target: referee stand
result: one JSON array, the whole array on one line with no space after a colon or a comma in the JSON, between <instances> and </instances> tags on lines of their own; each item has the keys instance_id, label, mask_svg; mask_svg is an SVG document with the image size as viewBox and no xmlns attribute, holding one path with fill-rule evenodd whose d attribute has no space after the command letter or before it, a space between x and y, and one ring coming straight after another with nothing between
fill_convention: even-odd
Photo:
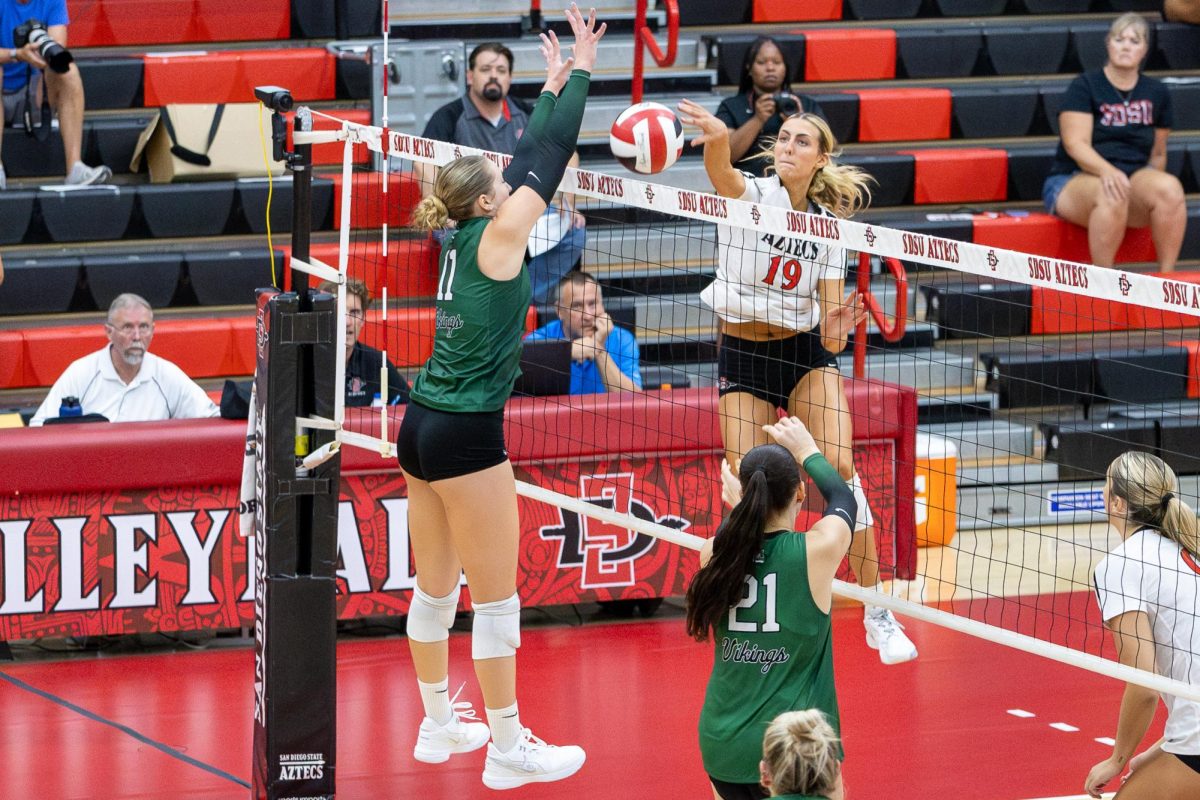
<instances>
[{"instance_id":1,"label":"referee stand","mask_svg":"<svg viewBox=\"0 0 1200 800\"><path fill-rule=\"evenodd\" d=\"M258 87L255 96L271 108L274 160L285 162L293 177L292 292L261 288L257 294L257 352L255 382L256 501L254 565L255 645L253 769L252 796L255 800L330 799L335 797L336 733L336 534L341 458L336 452L334 425L317 422L335 419L336 375L341 333L335 329L337 298L310 290L307 273L297 266L308 264L311 220L312 144L299 134L312 131L311 113L302 106L294 116L294 151L285 152L286 122L283 114L293 106L290 93L278 87Z\"/></svg>"}]
</instances>

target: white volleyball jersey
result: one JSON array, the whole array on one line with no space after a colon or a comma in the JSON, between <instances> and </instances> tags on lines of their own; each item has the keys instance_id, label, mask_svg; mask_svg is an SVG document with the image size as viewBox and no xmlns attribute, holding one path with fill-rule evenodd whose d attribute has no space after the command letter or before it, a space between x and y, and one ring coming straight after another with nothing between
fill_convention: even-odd
<instances>
[{"instance_id":1,"label":"white volleyball jersey","mask_svg":"<svg viewBox=\"0 0 1200 800\"><path fill-rule=\"evenodd\" d=\"M795 238L780 230L758 230L718 225L718 259L716 279L700 295L722 320L734 323L764 322L799 332L811 331L820 321L818 281L824 279L845 279L847 255L844 248L827 242ZM792 208L788 193L776 175L759 179L746 174L746 190L739 199L777 207ZM836 218L826 209L810 203L808 211L830 219L831 225L823 227L826 232L836 232Z\"/></svg>"},{"instance_id":2,"label":"white volleyball jersey","mask_svg":"<svg viewBox=\"0 0 1200 800\"><path fill-rule=\"evenodd\" d=\"M1146 613L1152 625L1157 673L1193 685L1200 685L1200 564L1177 544L1154 530L1143 528L1130 536L1099 563L1095 571L1095 585L1103 619L1107 622L1126 612L1139 611ZM1168 711L1163 750L1185 755L1200 755L1200 703L1163 694Z\"/></svg>"}]
</instances>

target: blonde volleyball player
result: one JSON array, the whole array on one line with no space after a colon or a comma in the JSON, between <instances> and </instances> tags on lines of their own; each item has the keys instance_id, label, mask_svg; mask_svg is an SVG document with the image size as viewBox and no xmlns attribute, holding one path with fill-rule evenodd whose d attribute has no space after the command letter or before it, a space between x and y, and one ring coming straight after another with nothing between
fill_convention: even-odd
<instances>
[{"instance_id":1,"label":"blonde volleyball player","mask_svg":"<svg viewBox=\"0 0 1200 800\"><path fill-rule=\"evenodd\" d=\"M586 20L573 3L566 13L575 37L574 58L563 62L555 34L541 36L549 77L505 174L484 157L463 157L440 169L431 194L416 206L414 225L433 230L454 219L457 229L442 244L437 300L437 321L433 352L415 380L397 442L399 462L408 486L409 526L417 576L406 628L425 712L413 755L420 761L438 763L488 744L482 782L493 790L562 779L578 771L586 757L578 746L554 747L540 740L520 723L516 695L516 650L520 643L519 606L516 583L520 531L514 477L504 443L503 410L517 376L524 320L531 300L530 278L523 260L531 230L553 197L576 145L598 43L607 26L596 27L594 9ZM459 577L464 569L473 600L472 653L486 708L487 725L475 721L468 704L448 698L448 634L459 602Z\"/></svg>"},{"instance_id":2,"label":"blonde volleyball player","mask_svg":"<svg viewBox=\"0 0 1200 800\"><path fill-rule=\"evenodd\" d=\"M1103 496L1109 524L1120 534L1122 542L1095 567L1094 580L1103 619L1115 637L1120 663L1200 686L1200 533L1195 512L1180 500L1177 477L1164 461L1147 453L1130 451L1116 458L1108 468ZM1200 797L1200 703L1168 695L1161 696L1169 712L1163 737L1147 750L1130 759L1152 721L1159 699L1158 692L1128 683L1122 699L1113 754L1092 768L1084 784L1088 795L1099 798L1104 787L1128 766L1131 772L1116 795L1122 800L1193 800Z\"/></svg>"},{"instance_id":3,"label":"blonde volleyball player","mask_svg":"<svg viewBox=\"0 0 1200 800\"><path fill-rule=\"evenodd\" d=\"M788 417L764 427L764 435L777 443L754 446L741 461L736 480L726 462L722 463L723 496L733 507L712 539L705 542L700 555L701 566L687 589L687 632L701 642L712 633L716 650L699 723L701 757L717 800L747 800L767 796L760 784L760 759L767 725L784 711L818 708L836 730L839 719L833 667L831 613L833 578L850 545L857 508L854 494L820 450L800 419ZM823 517L806 533L792 531L805 492L799 466L811 477L827 503Z\"/></svg>"},{"instance_id":4,"label":"blonde volleyball player","mask_svg":"<svg viewBox=\"0 0 1200 800\"><path fill-rule=\"evenodd\" d=\"M763 743L763 758L760 765L762 785L768 789L771 797L789 798L793 800L844 800L844 790L839 757L840 742L836 733L819 709L785 712L774 719L768 727Z\"/></svg>"},{"instance_id":5,"label":"blonde volleyball player","mask_svg":"<svg viewBox=\"0 0 1200 800\"><path fill-rule=\"evenodd\" d=\"M853 462L852 425L842 379L835 356L845 348L848 334L866 314L858 294L843 297L847 257L844 248L774 233L755 234L740 228L718 227L719 258L716 279L701 295L722 321L718 363L721 429L726 456L732 466L750 448L766 441L762 427L778 417L777 408L803 419L844 479L853 487L859 508L849 562L861 585L872 589L879 586L878 557L871 513ZM773 160L774 175L757 179L734 168L730 163L728 126L700 106L685 99L679 103L682 121L700 127L706 171L718 195L832 217L847 218L869 200L866 173L832 161L838 145L825 121L814 114L798 114L784 121L769 157ZM896 664L916 658L918 652L890 611L867 605L864 616L867 643L878 650L884 664Z\"/></svg>"}]
</instances>

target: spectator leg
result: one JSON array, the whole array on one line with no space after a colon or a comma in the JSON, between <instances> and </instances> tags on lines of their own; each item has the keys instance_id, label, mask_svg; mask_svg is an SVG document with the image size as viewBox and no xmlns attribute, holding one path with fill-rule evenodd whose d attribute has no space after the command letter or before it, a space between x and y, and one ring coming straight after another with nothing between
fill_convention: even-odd
<instances>
[{"instance_id":1,"label":"spectator leg","mask_svg":"<svg viewBox=\"0 0 1200 800\"><path fill-rule=\"evenodd\" d=\"M81 77L76 64L72 63L67 72L61 74L48 70L44 73L50 102L57 113L64 147L66 166L69 173L75 163L81 161L82 130L85 98Z\"/></svg>"}]
</instances>

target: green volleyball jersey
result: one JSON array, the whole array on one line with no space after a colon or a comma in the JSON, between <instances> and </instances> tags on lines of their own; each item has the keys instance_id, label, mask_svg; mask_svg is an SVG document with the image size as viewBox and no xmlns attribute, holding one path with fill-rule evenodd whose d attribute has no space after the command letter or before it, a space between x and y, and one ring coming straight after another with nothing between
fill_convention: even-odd
<instances>
[{"instance_id":1,"label":"green volleyball jersey","mask_svg":"<svg viewBox=\"0 0 1200 800\"><path fill-rule=\"evenodd\" d=\"M456 232L443 244L437 286L434 349L413 383L410 396L422 405L439 410L453 412L490 412L502 409L511 393L519 369L521 339L531 298L530 278L524 266L516 278L506 281L497 281L482 274L478 262L478 250L482 234L491 218L477 217L460 222Z\"/></svg>"},{"instance_id":2,"label":"green volleyball jersey","mask_svg":"<svg viewBox=\"0 0 1200 800\"><path fill-rule=\"evenodd\" d=\"M834 680L830 615L817 608L810 592L804 534L778 533L767 538L752 575L747 576L748 590L743 601L731 609L716 630L714 663L699 721L700 748L705 769L713 778L732 783L758 783L765 731L770 722L782 712L815 708L823 711L836 732L840 727Z\"/></svg>"}]
</instances>

